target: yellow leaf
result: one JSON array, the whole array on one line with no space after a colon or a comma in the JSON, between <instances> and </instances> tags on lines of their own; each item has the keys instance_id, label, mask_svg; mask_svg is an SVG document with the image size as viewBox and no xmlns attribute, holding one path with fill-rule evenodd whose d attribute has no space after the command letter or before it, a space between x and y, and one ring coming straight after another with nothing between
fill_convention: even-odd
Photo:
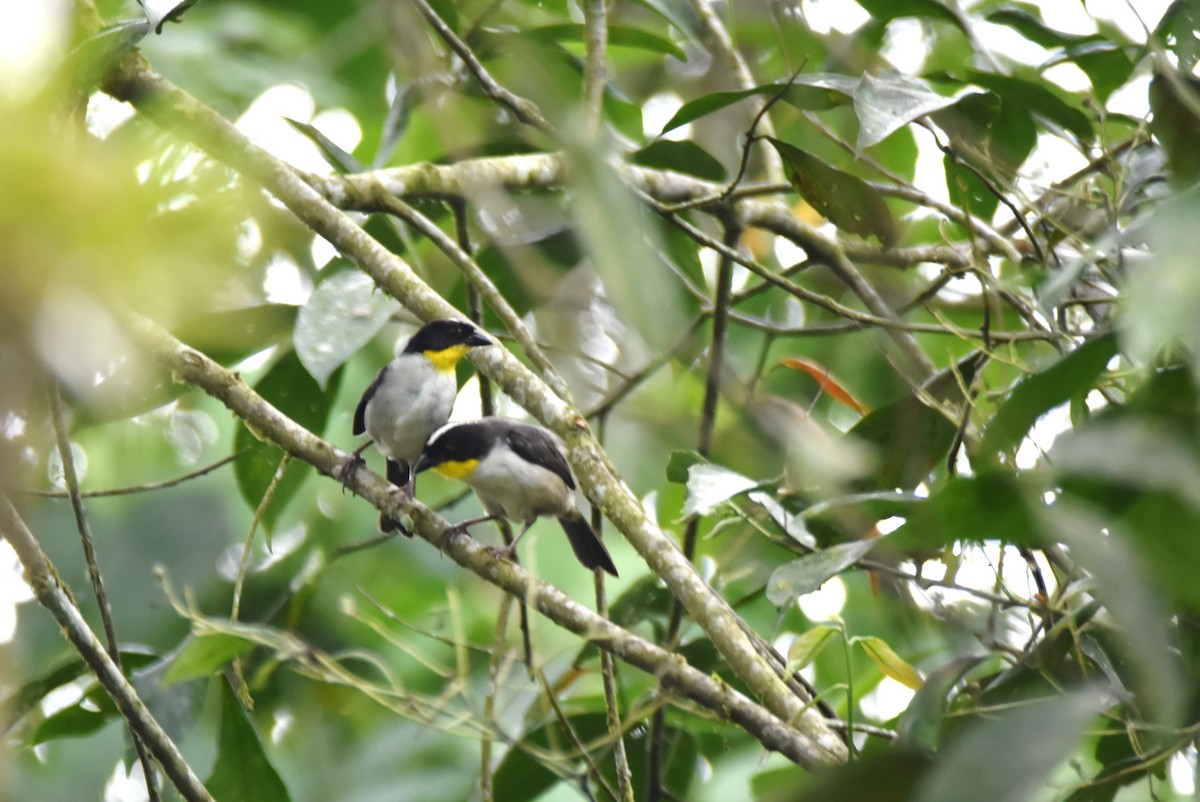
<instances>
[{"instance_id":1,"label":"yellow leaf","mask_svg":"<svg viewBox=\"0 0 1200 802\"><path fill-rule=\"evenodd\" d=\"M887 643L880 638L871 636L855 639L860 643L867 654L884 674L912 689L916 690L921 688L923 680L915 668L898 655L894 651Z\"/></svg>"},{"instance_id":2,"label":"yellow leaf","mask_svg":"<svg viewBox=\"0 0 1200 802\"><path fill-rule=\"evenodd\" d=\"M839 632L839 628L828 625L817 625L807 631L794 640L788 651L788 665L789 671L795 671L803 668L811 662L823 648L831 636Z\"/></svg>"}]
</instances>

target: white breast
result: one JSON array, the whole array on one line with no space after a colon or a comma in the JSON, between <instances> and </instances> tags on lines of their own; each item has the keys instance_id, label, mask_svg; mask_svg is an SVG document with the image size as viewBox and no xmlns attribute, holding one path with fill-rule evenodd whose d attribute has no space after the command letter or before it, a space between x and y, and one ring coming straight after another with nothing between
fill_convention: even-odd
<instances>
[{"instance_id":1,"label":"white breast","mask_svg":"<svg viewBox=\"0 0 1200 802\"><path fill-rule=\"evenodd\" d=\"M489 514L500 515L513 522L528 523L542 515L559 516L567 514L576 509L573 494L558 475L549 470L522 460L501 442L497 445L466 480L483 503Z\"/></svg>"},{"instance_id":2,"label":"white breast","mask_svg":"<svg viewBox=\"0 0 1200 802\"><path fill-rule=\"evenodd\" d=\"M399 360L390 365L383 381L365 408L365 426L368 434L382 453L394 460L415 462L430 434L448 421L458 391L454 372L438 372L422 357L413 357L422 361L408 366Z\"/></svg>"}]
</instances>

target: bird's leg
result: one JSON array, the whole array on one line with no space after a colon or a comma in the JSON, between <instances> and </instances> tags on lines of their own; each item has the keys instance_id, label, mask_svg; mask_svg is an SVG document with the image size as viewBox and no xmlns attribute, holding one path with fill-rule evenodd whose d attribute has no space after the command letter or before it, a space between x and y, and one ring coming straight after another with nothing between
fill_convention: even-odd
<instances>
[{"instance_id":1,"label":"bird's leg","mask_svg":"<svg viewBox=\"0 0 1200 802\"><path fill-rule=\"evenodd\" d=\"M480 517L459 522L448 527L444 530L439 540L439 550L443 551L448 542L459 535L466 534L469 527L476 524L493 520L499 516L490 515Z\"/></svg>"},{"instance_id":2,"label":"bird's leg","mask_svg":"<svg viewBox=\"0 0 1200 802\"><path fill-rule=\"evenodd\" d=\"M389 458L386 462L386 478L407 497L411 497L414 486L415 478L407 462L393 460Z\"/></svg>"},{"instance_id":3,"label":"bird's leg","mask_svg":"<svg viewBox=\"0 0 1200 802\"><path fill-rule=\"evenodd\" d=\"M398 492L408 498L412 498L413 475L408 463L393 460L389 458L386 461L386 478L395 488L390 492ZM398 531L408 537L412 537L412 533L399 523L385 514L381 513L380 518L380 528L384 533Z\"/></svg>"},{"instance_id":4,"label":"bird's leg","mask_svg":"<svg viewBox=\"0 0 1200 802\"><path fill-rule=\"evenodd\" d=\"M343 464L339 471L339 478L345 490L356 469L365 463L362 453L373 441L370 440L355 449Z\"/></svg>"},{"instance_id":5,"label":"bird's leg","mask_svg":"<svg viewBox=\"0 0 1200 802\"><path fill-rule=\"evenodd\" d=\"M514 538L510 544L499 550L500 554L511 559L514 558L517 546L520 540L533 525L534 521L528 521L518 535Z\"/></svg>"}]
</instances>

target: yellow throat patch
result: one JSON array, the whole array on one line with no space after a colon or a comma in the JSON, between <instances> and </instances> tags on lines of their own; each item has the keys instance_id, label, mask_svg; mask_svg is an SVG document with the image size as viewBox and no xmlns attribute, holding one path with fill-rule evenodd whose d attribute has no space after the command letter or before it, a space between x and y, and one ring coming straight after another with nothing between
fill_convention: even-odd
<instances>
[{"instance_id":1,"label":"yellow throat patch","mask_svg":"<svg viewBox=\"0 0 1200 802\"><path fill-rule=\"evenodd\" d=\"M451 479L464 480L471 475L479 463L479 459L469 459L471 460L453 461L448 461L432 467L436 472Z\"/></svg>"},{"instance_id":2,"label":"yellow throat patch","mask_svg":"<svg viewBox=\"0 0 1200 802\"><path fill-rule=\"evenodd\" d=\"M460 343L438 351L428 350L423 352L438 372L452 372L457 364L471 347Z\"/></svg>"}]
</instances>

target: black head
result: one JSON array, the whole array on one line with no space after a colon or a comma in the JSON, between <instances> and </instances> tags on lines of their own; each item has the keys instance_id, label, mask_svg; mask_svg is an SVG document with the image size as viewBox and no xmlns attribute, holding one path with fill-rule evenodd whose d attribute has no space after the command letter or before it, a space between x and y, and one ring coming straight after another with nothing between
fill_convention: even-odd
<instances>
[{"instance_id":1,"label":"black head","mask_svg":"<svg viewBox=\"0 0 1200 802\"><path fill-rule=\"evenodd\" d=\"M434 432L425 445L415 471L420 472L431 468L454 478L463 478L459 474L468 474L481 459L486 456L496 442L496 434L482 421L447 424Z\"/></svg>"},{"instance_id":2,"label":"black head","mask_svg":"<svg viewBox=\"0 0 1200 802\"><path fill-rule=\"evenodd\" d=\"M493 344L492 340L481 332L472 323L454 319L446 319L430 322L419 329L410 339L404 349L404 353L440 352L455 346L473 347Z\"/></svg>"}]
</instances>

